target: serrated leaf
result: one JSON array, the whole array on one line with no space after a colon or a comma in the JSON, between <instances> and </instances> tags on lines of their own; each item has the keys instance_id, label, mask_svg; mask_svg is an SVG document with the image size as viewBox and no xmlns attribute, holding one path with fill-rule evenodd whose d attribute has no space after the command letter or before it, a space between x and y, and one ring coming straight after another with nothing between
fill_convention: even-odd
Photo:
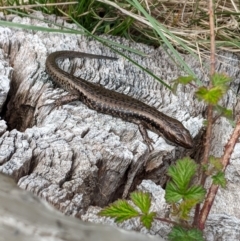
<instances>
[{"instance_id":1,"label":"serrated leaf","mask_svg":"<svg viewBox=\"0 0 240 241\"><path fill-rule=\"evenodd\" d=\"M186 85L195 79L194 78L193 76L181 76L179 77L171 82L173 82L172 91L172 93L176 95L177 89L177 88L179 84Z\"/></svg>"},{"instance_id":2,"label":"serrated leaf","mask_svg":"<svg viewBox=\"0 0 240 241\"><path fill-rule=\"evenodd\" d=\"M187 157L177 161L175 165L170 166L167 172L167 173L172 179L178 189L183 191L187 189L192 178L195 173L196 173L197 165L193 160Z\"/></svg>"},{"instance_id":3,"label":"serrated leaf","mask_svg":"<svg viewBox=\"0 0 240 241\"><path fill-rule=\"evenodd\" d=\"M142 212L142 213L147 214L149 211L151 205L151 201L150 194L148 193L138 192L134 192L130 194L130 197L133 202Z\"/></svg>"},{"instance_id":4,"label":"serrated leaf","mask_svg":"<svg viewBox=\"0 0 240 241\"><path fill-rule=\"evenodd\" d=\"M181 200L182 199L182 195L183 194L179 193L179 190L175 184L171 181L167 183L165 190L165 198L167 203L175 203Z\"/></svg>"},{"instance_id":5,"label":"serrated leaf","mask_svg":"<svg viewBox=\"0 0 240 241\"><path fill-rule=\"evenodd\" d=\"M213 86L217 86L224 85L226 86L231 80L231 79L228 75L221 73L216 73L212 76L212 80Z\"/></svg>"},{"instance_id":6,"label":"serrated leaf","mask_svg":"<svg viewBox=\"0 0 240 241\"><path fill-rule=\"evenodd\" d=\"M209 162L213 165L215 169L219 171L222 170L223 166L222 161L221 163L221 158L217 158L213 156L210 156L209 158Z\"/></svg>"},{"instance_id":7,"label":"serrated leaf","mask_svg":"<svg viewBox=\"0 0 240 241\"><path fill-rule=\"evenodd\" d=\"M218 102L223 96L226 92L226 88L225 88L222 86L217 86L208 90L206 87L200 87L196 92L196 96L201 100L203 100L208 104L216 105Z\"/></svg>"},{"instance_id":8,"label":"serrated leaf","mask_svg":"<svg viewBox=\"0 0 240 241\"><path fill-rule=\"evenodd\" d=\"M216 105L214 109L221 115L225 117L230 120L233 120L233 115L232 110L226 108L219 105Z\"/></svg>"},{"instance_id":9,"label":"serrated leaf","mask_svg":"<svg viewBox=\"0 0 240 241\"><path fill-rule=\"evenodd\" d=\"M194 80L194 77L192 76L182 76L178 77L175 81L174 79L174 82L179 83L185 85L189 83Z\"/></svg>"},{"instance_id":10,"label":"serrated leaf","mask_svg":"<svg viewBox=\"0 0 240 241\"><path fill-rule=\"evenodd\" d=\"M198 241L204 241L203 234L204 233L200 230L195 228L188 230L187 235L188 233L189 241L191 240Z\"/></svg>"},{"instance_id":11,"label":"serrated leaf","mask_svg":"<svg viewBox=\"0 0 240 241\"><path fill-rule=\"evenodd\" d=\"M156 213L154 212L152 212L141 216L140 219L140 220L144 226L148 229L150 229L152 225L153 221L156 216Z\"/></svg>"},{"instance_id":12,"label":"serrated leaf","mask_svg":"<svg viewBox=\"0 0 240 241\"><path fill-rule=\"evenodd\" d=\"M206 87L202 86L204 87L199 87L197 91L195 93L198 98L198 99L203 100L205 100L205 96L207 96L208 92L208 91L207 87Z\"/></svg>"},{"instance_id":13,"label":"serrated leaf","mask_svg":"<svg viewBox=\"0 0 240 241\"><path fill-rule=\"evenodd\" d=\"M174 226L170 233L168 235L169 240L172 241L204 241L203 236L203 232L195 228L188 230L178 226Z\"/></svg>"},{"instance_id":14,"label":"serrated leaf","mask_svg":"<svg viewBox=\"0 0 240 241\"><path fill-rule=\"evenodd\" d=\"M125 200L117 200L117 201L111 204L107 207L101 210L98 214L98 215L103 216L114 218L117 223L119 223L132 218L140 216L139 212Z\"/></svg>"},{"instance_id":15,"label":"serrated leaf","mask_svg":"<svg viewBox=\"0 0 240 241\"><path fill-rule=\"evenodd\" d=\"M231 120L233 120L233 114L232 110L225 108L223 108L223 110L222 115L228 119Z\"/></svg>"},{"instance_id":16,"label":"serrated leaf","mask_svg":"<svg viewBox=\"0 0 240 241\"><path fill-rule=\"evenodd\" d=\"M165 192L165 196L166 202L171 203L175 203L180 201L181 199L185 200L189 200L193 199L197 201L199 204L204 199L206 192L206 190L201 186L192 186L185 190L179 190L176 185L172 182L168 182L166 186Z\"/></svg>"},{"instance_id":17,"label":"serrated leaf","mask_svg":"<svg viewBox=\"0 0 240 241\"><path fill-rule=\"evenodd\" d=\"M227 183L224 173L221 171L218 172L218 173L212 176L213 183L216 185L220 185L221 187L225 188Z\"/></svg>"},{"instance_id":18,"label":"serrated leaf","mask_svg":"<svg viewBox=\"0 0 240 241\"><path fill-rule=\"evenodd\" d=\"M178 215L179 219L184 220L188 221L187 220L189 219L189 215L191 210L198 202L198 200L190 199L191 200L186 200L182 202L181 203L179 206L179 210Z\"/></svg>"},{"instance_id":19,"label":"serrated leaf","mask_svg":"<svg viewBox=\"0 0 240 241\"><path fill-rule=\"evenodd\" d=\"M189 187L187 191L183 194L183 198L184 200L189 199L193 199L200 203L201 202L202 202L205 196L206 192L206 191L202 186L198 185L194 185L190 187Z\"/></svg>"}]
</instances>

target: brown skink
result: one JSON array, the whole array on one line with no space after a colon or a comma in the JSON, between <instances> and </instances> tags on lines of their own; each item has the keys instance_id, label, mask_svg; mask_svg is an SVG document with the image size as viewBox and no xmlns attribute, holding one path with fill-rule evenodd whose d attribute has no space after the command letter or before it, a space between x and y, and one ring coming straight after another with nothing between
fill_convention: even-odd
<instances>
[{"instance_id":1,"label":"brown skink","mask_svg":"<svg viewBox=\"0 0 240 241\"><path fill-rule=\"evenodd\" d=\"M75 96L90 108L102 113L111 115L115 117L122 118L123 120L137 124L145 142L150 146L152 141L148 136L146 129L148 129L164 137L168 140L176 144L186 148L193 148L193 141L189 131L185 128L181 122L164 114L156 109L138 100L126 95L109 90L99 85L87 81L81 78L76 77L60 69L56 63L57 59L64 58L82 58L84 57L102 59L117 60L117 58L72 51L58 51L53 53L52 53L47 57L46 64L46 69L48 73L58 85Z\"/></svg>"}]
</instances>

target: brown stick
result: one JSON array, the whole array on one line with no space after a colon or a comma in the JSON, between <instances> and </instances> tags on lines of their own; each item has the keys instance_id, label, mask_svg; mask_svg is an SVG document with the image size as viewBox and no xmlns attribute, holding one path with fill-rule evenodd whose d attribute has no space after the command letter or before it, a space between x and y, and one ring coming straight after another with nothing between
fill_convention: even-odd
<instances>
[{"instance_id":1,"label":"brown stick","mask_svg":"<svg viewBox=\"0 0 240 241\"><path fill-rule=\"evenodd\" d=\"M212 206L217 192L219 187L219 185L212 184L208 192L207 197L203 206L200 213L198 225L198 228L202 230L204 229L205 223L209 213ZM230 159L232 153L236 143L240 135L240 120L238 120L238 122L234 130L230 139L225 147L225 151L224 153L221 162L222 160L223 167L222 171L225 171L226 168L229 163Z\"/></svg>"},{"instance_id":2,"label":"brown stick","mask_svg":"<svg viewBox=\"0 0 240 241\"><path fill-rule=\"evenodd\" d=\"M179 223L166 218L155 217L154 219L157 220L171 224L175 226L180 226L184 228L189 228L189 225L188 225L184 223Z\"/></svg>"},{"instance_id":3,"label":"brown stick","mask_svg":"<svg viewBox=\"0 0 240 241\"><path fill-rule=\"evenodd\" d=\"M211 0L209 2L209 15L210 35L211 42L210 69L210 79L208 89L212 88L212 83L211 79L212 77L215 73L215 35L214 28L215 30L214 23L214 18L213 1ZM202 165L206 165L208 162L211 145L212 126L213 120L213 107L212 105L208 105L207 118L207 123L208 121L205 141L203 159L201 163ZM194 217L193 226L198 226L199 214L200 208L200 204L197 204L196 207ZM207 177L205 173L202 171L200 181L201 185L204 186Z\"/></svg>"}]
</instances>

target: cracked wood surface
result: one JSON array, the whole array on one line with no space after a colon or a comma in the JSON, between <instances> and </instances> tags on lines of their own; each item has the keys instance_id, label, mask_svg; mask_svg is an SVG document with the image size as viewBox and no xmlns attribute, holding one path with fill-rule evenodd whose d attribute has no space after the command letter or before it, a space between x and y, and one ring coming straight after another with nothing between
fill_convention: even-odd
<instances>
[{"instance_id":1,"label":"cracked wood surface","mask_svg":"<svg viewBox=\"0 0 240 241\"><path fill-rule=\"evenodd\" d=\"M2 89L1 94L2 106L7 96L9 83L11 83L7 107L3 108L3 115L7 123L1 120L0 127L1 138L0 143L0 169L3 173L13 176L20 187L30 191L45 199L64 213L80 217L90 205L103 206L125 194L144 179L152 179L158 184L164 184L166 179L166 169L176 158L186 154L184 149L169 145L160 137L149 131L149 136L155 141L154 152L149 153L147 147L144 143L136 125L90 110L79 101L57 108L53 108L52 102L67 93L55 87L45 71L45 61L48 54L54 51L68 49L90 53L116 56L108 49L97 42L80 35L71 35L17 30L1 27L0 41L1 45L0 54L1 66ZM106 60L81 59L60 61L59 65L66 71L70 71L76 66L75 75L137 98L167 114L180 120L190 131L194 138L202 126L204 105L193 100L194 90L189 87L179 87L176 96L145 73L120 56L119 60L114 62ZM162 79L169 82L183 74L162 49L154 49L144 45L132 43L123 39L112 37L107 37L112 40L137 49L145 53L149 57L142 57L127 53L140 64L152 71ZM213 145L212 152L221 155L224 144L230 133L232 127L222 119L217 122L214 139L217 144ZM227 73L235 79L239 78L238 58L232 54L223 54L218 64L218 71ZM201 80L207 81L207 74L192 57L183 56L186 61L195 71ZM234 94L229 93L222 102L229 108L234 108L238 113L237 100ZM14 21L42 25L47 25L27 18L12 17ZM63 24L71 27L75 25Z\"/></svg>"},{"instance_id":2,"label":"cracked wood surface","mask_svg":"<svg viewBox=\"0 0 240 241\"><path fill-rule=\"evenodd\" d=\"M126 196L129 190L141 181L143 177L154 176L157 183L164 184L166 179L165 171L167 166L177 158L176 151L178 149L178 156L184 155L185 149L169 145L161 138L152 132L148 135L155 141L154 152L149 153L136 125L111 116L98 113L88 108L78 101L56 108L52 102L67 93L60 89L55 87L45 71L45 63L47 55L53 51L70 48L77 51L114 56L109 50L98 43L81 36L45 33L41 32L33 33L25 31L4 29L2 40L2 48L3 59L8 58L9 64L13 69L11 80L11 87L5 116L10 132L6 132L2 138L2 148L5 152L1 160L1 171L14 177L19 186L32 192L44 198L64 213L80 216L91 205L104 206L122 195ZM75 70L74 74L88 80L106 87L135 97L182 121L187 127L194 126L191 131L196 134L201 125L201 118L191 118L192 109L190 96L192 95L189 88L182 89L178 97L171 94L171 92L148 76L119 55L119 61L86 59L66 60L59 61L60 67L67 71ZM162 64L162 68L157 67L161 64L160 59L166 59L167 54L162 50L155 51L151 48L143 45L139 45L139 50L152 56L151 58L141 57L131 54L131 57L147 68L153 71L163 79L173 79L180 73L175 65L169 60ZM127 45L132 44L124 39L113 39L112 40L122 42ZM153 58L160 61L153 62ZM187 97L190 101L185 101Z\"/></svg>"}]
</instances>

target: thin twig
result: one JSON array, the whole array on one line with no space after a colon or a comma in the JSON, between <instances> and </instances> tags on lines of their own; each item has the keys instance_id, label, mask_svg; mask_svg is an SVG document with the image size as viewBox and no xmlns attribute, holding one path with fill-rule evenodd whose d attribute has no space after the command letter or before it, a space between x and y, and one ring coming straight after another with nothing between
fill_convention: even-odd
<instances>
[{"instance_id":1,"label":"thin twig","mask_svg":"<svg viewBox=\"0 0 240 241\"><path fill-rule=\"evenodd\" d=\"M213 1L211 0L209 2L209 21L211 46L210 53L211 51L210 58L210 79L208 87L208 89L212 88L212 77L215 73L215 41L214 20L214 16ZM207 127L205 139L203 158L202 163L201 161L202 166L206 165L208 162L210 152L211 144L212 127L213 119L213 107L210 103L208 106L207 115ZM196 207L194 217L193 226L198 226L199 218L200 204L197 204ZM207 175L202 171L201 170L201 174L200 183L203 187L204 186L206 181Z\"/></svg>"},{"instance_id":2,"label":"thin twig","mask_svg":"<svg viewBox=\"0 0 240 241\"><path fill-rule=\"evenodd\" d=\"M198 228L202 230L204 229L205 223L209 213L212 206L217 192L219 187L219 185L212 184L208 192L206 200L201 211L199 219ZM237 142L240 135L240 120L239 120L236 126L230 139L225 147L225 151L224 153L221 161L223 165L223 167L222 171L225 171L226 168L229 163L231 155L235 146L236 142Z\"/></svg>"},{"instance_id":3,"label":"thin twig","mask_svg":"<svg viewBox=\"0 0 240 241\"><path fill-rule=\"evenodd\" d=\"M184 228L189 228L189 225L185 224L186 223L181 223L181 224L177 222L170 220L166 218L155 217L154 219L164 222L166 222L175 226L180 226Z\"/></svg>"}]
</instances>

